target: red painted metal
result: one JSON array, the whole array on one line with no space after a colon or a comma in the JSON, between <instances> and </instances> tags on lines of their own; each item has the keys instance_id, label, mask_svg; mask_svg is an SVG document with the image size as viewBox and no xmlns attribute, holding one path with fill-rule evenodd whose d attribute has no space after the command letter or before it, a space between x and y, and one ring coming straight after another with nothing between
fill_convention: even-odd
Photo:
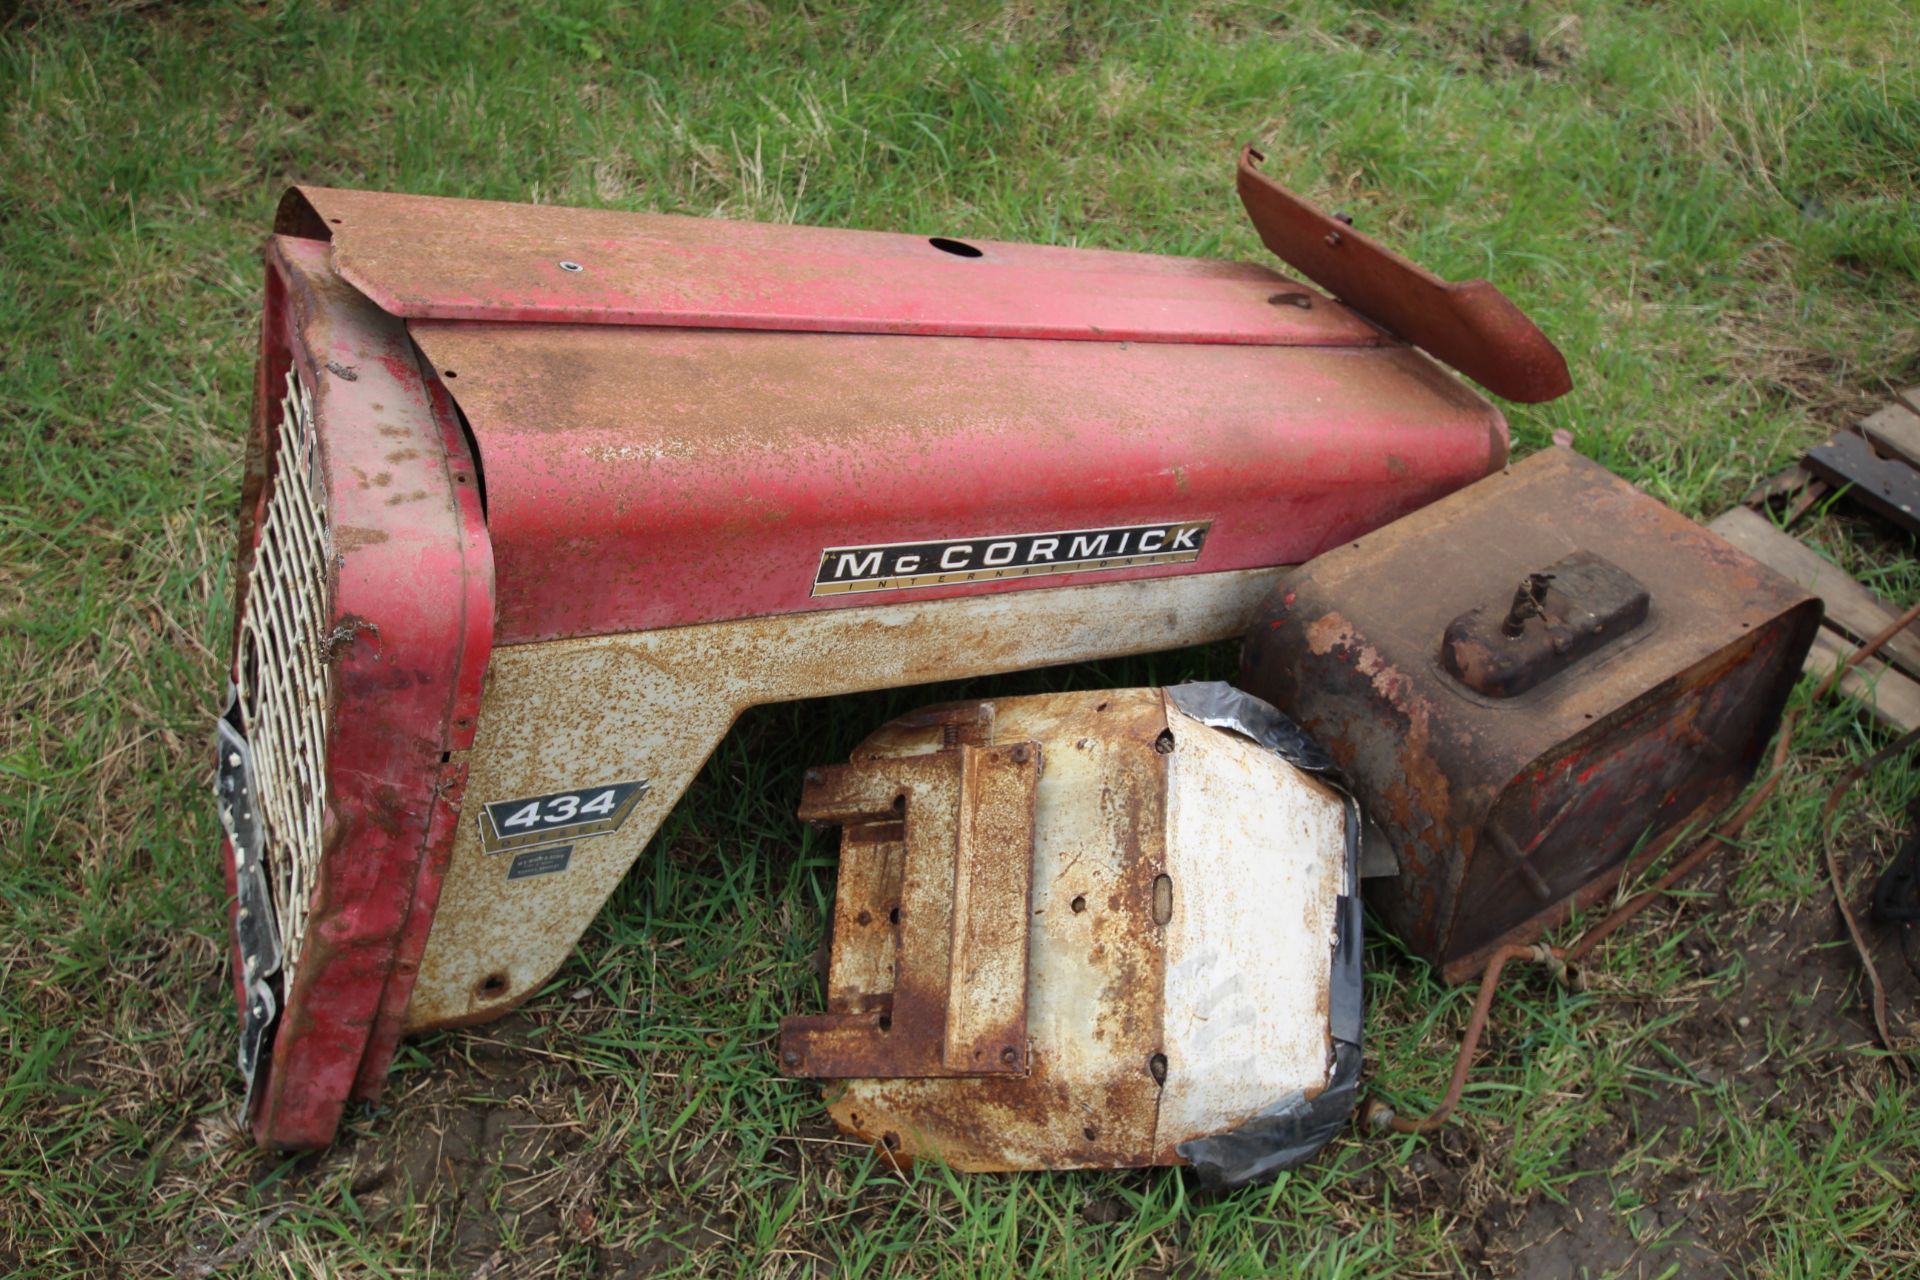
<instances>
[{"instance_id":1,"label":"red painted metal","mask_svg":"<svg viewBox=\"0 0 1920 1280\"><path fill-rule=\"evenodd\" d=\"M497 576L501 644L874 603L872 595L810 596L822 548L1202 519L1214 521L1198 564L913 588L887 597L922 599L1301 562L1497 469L1506 458L1506 423L1489 404L1407 347L1336 349L1057 342L415 322L410 329L467 413L483 463Z\"/></svg>"},{"instance_id":2,"label":"red painted metal","mask_svg":"<svg viewBox=\"0 0 1920 1280\"><path fill-rule=\"evenodd\" d=\"M284 1148L325 1144L348 1096L377 1096L420 968L457 825L484 677L493 645L936 598L1261 567L1304 561L1501 467L1508 445L1501 413L1431 361L1344 307L1264 267L983 242L966 258L914 237L304 189L288 194L268 257L265 322L243 504L242 599L256 523L270 492L280 390L291 368L312 388L334 546L326 835L304 948L291 973L252 1120L259 1141ZM1193 562L814 596L824 548L1207 521L1205 547Z\"/></svg>"},{"instance_id":3,"label":"red painted metal","mask_svg":"<svg viewBox=\"0 0 1920 1280\"><path fill-rule=\"evenodd\" d=\"M464 799L467 769L464 759L452 756L472 747L492 644L494 613L492 555L476 474L457 411L443 384L428 372L425 382L449 477L457 516L462 573L458 581L445 584L445 596L460 591L461 624L458 630L450 702L444 714L445 749L433 790L434 798L422 860L408 916L401 933L373 1032L357 1073L353 1096L368 1101L378 1097L401 1036L410 996L426 945ZM416 604L432 608L444 593L437 591Z\"/></svg>"},{"instance_id":4,"label":"red painted metal","mask_svg":"<svg viewBox=\"0 0 1920 1280\"><path fill-rule=\"evenodd\" d=\"M324 244L278 237L269 248L270 299L283 304L268 314L268 368L292 362L314 394L333 546L332 726L327 748L326 838L300 960L286 980L281 1019L251 1120L262 1144L305 1148L329 1142L373 1040L390 1055L393 1019L405 1005L444 861L446 788L457 790L460 769L446 754L470 744L491 631L490 565L465 444L447 411L437 413L404 329L331 275ZM270 458L276 402L262 396L256 427Z\"/></svg>"},{"instance_id":5,"label":"red painted metal","mask_svg":"<svg viewBox=\"0 0 1920 1280\"><path fill-rule=\"evenodd\" d=\"M1255 264L985 241L964 242L977 257L945 252L926 236L301 187L290 193L280 215L281 230L333 238L337 272L389 313L408 318L1119 341L1277 345L1373 345L1385 340L1374 327L1297 282Z\"/></svg>"},{"instance_id":6,"label":"red painted metal","mask_svg":"<svg viewBox=\"0 0 1920 1280\"><path fill-rule=\"evenodd\" d=\"M1261 154L1249 146L1242 152L1238 174L1238 191L1262 241L1272 252L1352 308L1414 344L1499 395L1524 403L1553 400L1571 390L1572 380L1564 357L1519 308L1487 280L1450 283L1395 253L1346 223L1323 213L1258 171Z\"/></svg>"}]
</instances>

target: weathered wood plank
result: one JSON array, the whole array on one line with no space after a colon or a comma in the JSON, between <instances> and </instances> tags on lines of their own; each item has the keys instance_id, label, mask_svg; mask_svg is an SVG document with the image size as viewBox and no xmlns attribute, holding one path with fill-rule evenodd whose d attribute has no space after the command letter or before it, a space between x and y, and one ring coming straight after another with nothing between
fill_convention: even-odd
<instances>
[{"instance_id":1,"label":"weathered wood plank","mask_svg":"<svg viewBox=\"0 0 1920 1280\"><path fill-rule=\"evenodd\" d=\"M1901 460L1882 458L1863 435L1849 429L1808 451L1804 464L1810 472L1836 486L1848 486L1846 497L1910 533L1920 535L1920 470Z\"/></svg>"},{"instance_id":2,"label":"weathered wood plank","mask_svg":"<svg viewBox=\"0 0 1920 1280\"><path fill-rule=\"evenodd\" d=\"M1839 685L1840 690L1863 702L1877 719L1902 733L1920 725L1920 685L1872 658L1842 676ZM1802 668L1807 673L1823 677L1846 658L1856 646L1830 629L1822 626L1816 635L1814 644Z\"/></svg>"},{"instance_id":3,"label":"weathered wood plank","mask_svg":"<svg viewBox=\"0 0 1920 1280\"><path fill-rule=\"evenodd\" d=\"M1858 423L1859 429L1883 449L1896 453L1910 465L1920 466L1920 414L1900 403L1892 403Z\"/></svg>"},{"instance_id":4,"label":"weathered wood plank","mask_svg":"<svg viewBox=\"0 0 1920 1280\"><path fill-rule=\"evenodd\" d=\"M1708 527L1732 544L1824 599L1828 622L1858 641L1865 641L1899 616L1865 586L1800 541L1780 531L1768 518L1744 507L1735 507L1714 520ZM1920 680L1920 630L1910 626L1891 640L1883 652L1908 674Z\"/></svg>"}]
</instances>

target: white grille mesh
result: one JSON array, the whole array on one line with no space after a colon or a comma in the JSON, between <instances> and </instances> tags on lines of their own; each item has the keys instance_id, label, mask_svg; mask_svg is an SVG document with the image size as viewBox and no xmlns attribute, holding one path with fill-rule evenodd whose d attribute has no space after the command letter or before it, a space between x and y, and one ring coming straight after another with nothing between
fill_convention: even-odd
<instances>
[{"instance_id":1,"label":"white grille mesh","mask_svg":"<svg viewBox=\"0 0 1920 1280\"><path fill-rule=\"evenodd\" d=\"M256 770L254 784L264 822L264 861L270 877L281 938L283 980L288 990L300 951L320 857L326 781L325 754L329 718L327 640L331 617L329 582L330 539L310 399L296 370L289 374L277 445L269 462L266 505L246 592L239 644L238 687L242 720Z\"/></svg>"}]
</instances>

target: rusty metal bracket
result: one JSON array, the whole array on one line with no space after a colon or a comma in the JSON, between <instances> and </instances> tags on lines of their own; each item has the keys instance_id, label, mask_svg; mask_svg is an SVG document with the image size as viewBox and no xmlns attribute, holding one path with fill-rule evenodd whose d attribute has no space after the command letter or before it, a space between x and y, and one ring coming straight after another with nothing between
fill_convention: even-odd
<instances>
[{"instance_id":1,"label":"rusty metal bracket","mask_svg":"<svg viewBox=\"0 0 1920 1280\"><path fill-rule=\"evenodd\" d=\"M1269 250L1352 309L1417 346L1498 395L1528 404L1553 400L1572 388L1567 362L1557 348L1513 302L1486 280L1448 282L1388 249L1340 219L1327 215L1258 171L1263 154L1247 146L1239 159L1237 189L1259 236Z\"/></svg>"},{"instance_id":2,"label":"rusty metal bracket","mask_svg":"<svg viewBox=\"0 0 1920 1280\"><path fill-rule=\"evenodd\" d=\"M1024 1074L1027 1069L1027 961L1036 797L1042 757L1038 744L1025 741L995 747L958 743L933 754L872 760L808 771L800 812L803 821L843 826L840 876L835 908L828 1013L782 1019L779 1062L785 1075L816 1078L893 1078Z\"/></svg>"},{"instance_id":3,"label":"rusty metal bracket","mask_svg":"<svg viewBox=\"0 0 1920 1280\"><path fill-rule=\"evenodd\" d=\"M1520 695L1576 664L1579 660L1634 632L1648 620L1651 596L1637 579L1595 552L1580 550L1523 579L1505 608L1483 605L1463 613L1446 627L1440 656L1446 670L1476 692L1493 699Z\"/></svg>"}]
</instances>

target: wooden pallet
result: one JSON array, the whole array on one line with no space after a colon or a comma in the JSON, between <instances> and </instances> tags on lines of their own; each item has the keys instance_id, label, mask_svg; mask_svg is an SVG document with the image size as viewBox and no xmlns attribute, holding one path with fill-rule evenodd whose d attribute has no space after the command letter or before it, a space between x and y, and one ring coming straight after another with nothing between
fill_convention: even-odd
<instances>
[{"instance_id":1,"label":"wooden pallet","mask_svg":"<svg viewBox=\"0 0 1920 1280\"><path fill-rule=\"evenodd\" d=\"M1920 388L1908 388L1879 411L1809 451L1802 465L1809 477L1843 492L1845 497L1911 534L1920 535Z\"/></svg>"},{"instance_id":2,"label":"wooden pallet","mask_svg":"<svg viewBox=\"0 0 1920 1280\"><path fill-rule=\"evenodd\" d=\"M1881 632L1900 615L1884 601L1837 566L1777 527L1767 516L1743 506L1730 509L1708 526L1729 542L1822 598L1826 608L1824 622L1804 665L1805 672L1823 676L1846 659L1859 643ZM1839 688L1863 702L1878 719L1902 732L1920 726L1920 631L1911 625L1888 641L1876 659L1869 659L1841 678ZM1920 431L1920 415L1913 415L1915 429Z\"/></svg>"}]
</instances>

